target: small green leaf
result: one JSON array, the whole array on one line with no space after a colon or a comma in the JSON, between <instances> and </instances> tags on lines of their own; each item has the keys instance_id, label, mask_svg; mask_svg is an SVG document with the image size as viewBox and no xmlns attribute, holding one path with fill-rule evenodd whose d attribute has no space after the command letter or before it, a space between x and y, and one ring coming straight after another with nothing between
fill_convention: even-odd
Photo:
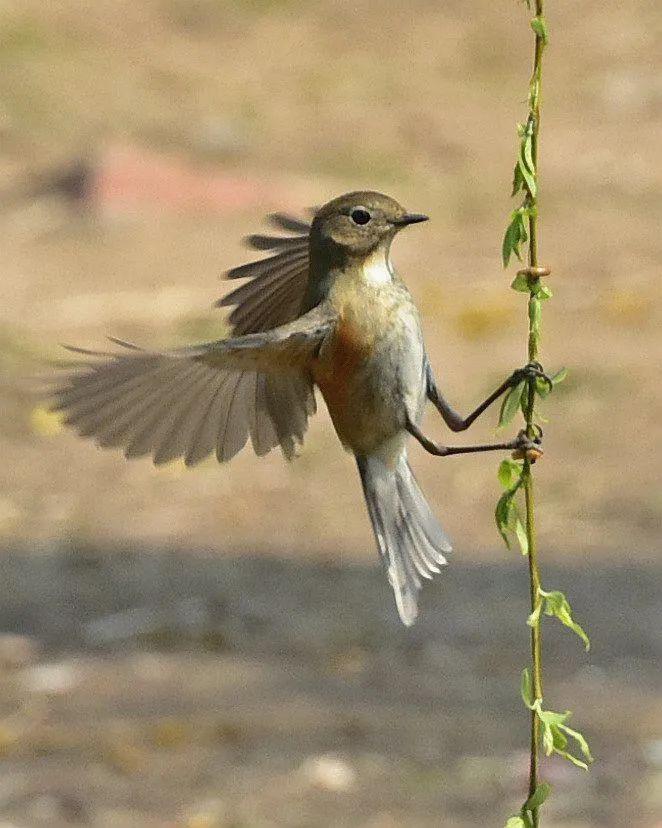
<instances>
[{"instance_id":1,"label":"small green leaf","mask_svg":"<svg viewBox=\"0 0 662 828\"><path fill-rule=\"evenodd\" d=\"M511 284L511 288L517 292L528 293L530 292L530 289L527 277L525 274L517 274L517 275Z\"/></svg>"},{"instance_id":2,"label":"small green leaf","mask_svg":"<svg viewBox=\"0 0 662 828\"><path fill-rule=\"evenodd\" d=\"M571 714L570 710L563 713L559 713L552 711L542 709L541 704L538 703L537 712L538 716L543 725L550 726L557 726L561 724L564 724Z\"/></svg>"},{"instance_id":3,"label":"small green leaf","mask_svg":"<svg viewBox=\"0 0 662 828\"><path fill-rule=\"evenodd\" d=\"M520 227L521 223L520 218L518 214L514 214L514 216L506 229L502 245L502 258L504 267L508 266L512 254L514 254L519 257L519 248L521 241L521 231Z\"/></svg>"},{"instance_id":4,"label":"small green leaf","mask_svg":"<svg viewBox=\"0 0 662 828\"><path fill-rule=\"evenodd\" d=\"M520 407L520 402L526 386L526 380L522 380L517 385L513 386L505 396L502 404L499 417L498 428L502 428L509 424L512 420Z\"/></svg>"},{"instance_id":5,"label":"small green leaf","mask_svg":"<svg viewBox=\"0 0 662 828\"><path fill-rule=\"evenodd\" d=\"M587 743L582 734L569 728L565 723L571 715L570 711L559 713L542 709L542 699L536 699L531 707L535 712L541 725L543 745L546 755L550 756L555 753L578 767L587 769L587 764L572 754L567 749L569 736L576 741L583 755L589 761L593 760Z\"/></svg>"},{"instance_id":6,"label":"small green leaf","mask_svg":"<svg viewBox=\"0 0 662 828\"><path fill-rule=\"evenodd\" d=\"M512 220L505 232L502 244L502 260L504 268L508 266L511 256L517 247L519 236L519 231Z\"/></svg>"},{"instance_id":7,"label":"small green leaf","mask_svg":"<svg viewBox=\"0 0 662 828\"><path fill-rule=\"evenodd\" d=\"M519 169L519 164L515 164L513 176L513 181L512 188L511 197L513 197L522 189L524 184L524 180Z\"/></svg>"},{"instance_id":8,"label":"small green leaf","mask_svg":"<svg viewBox=\"0 0 662 828\"><path fill-rule=\"evenodd\" d=\"M535 174L528 167L524 157L520 154L518 161L518 166L523 179L524 179L527 188L532 198L535 199L537 192L537 186Z\"/></svg>"},{"instance_id":9,"label":"small green leaf","mask_svg":"<svg viewBox=\"0 0 662 828\"><path fill-rule=\"evenodd\" d=\"M521 479L508 491L507 491L500 497L495 510L495 519L498 530L504 541L509 549L511 548L509 533L514 532L515 524L518 519L518 511L514 499L517 490L521 484Z\"/></svg>"},{"instance_id":10,"label":"small green leaf","mask_svg":"<svg viewBox=\"0 0 662 828\"><path fill-rule=\"evenodd\" d=\"M514 490L506 491L499 499L495 511L495 521L499 532L507 547L510 548L510 540L508 536L508 532L510 527L511 518L511 514L513 507Z\"/></svg>"},{"instance_id":11,"label":"small green leaf","mask_svg":"<svg viewBox=\"0 0 662 828\"><path fill-rule=\"evenodd\" d=\"M552 746L553 752L564 753L568 743L568 739L557 724L549 725L552 736Z\"/></svg>"},{"instance_id":12,"label":"small green leaf","mask_svg":"<svg viewBox=\"0 0 662 828\"><path fill-rule=\"evenodd\" d=\"M573 755L566 751L560 750L554 751L560 756L570 762L575 766L588 771L588 767L587 763L579 759Z\"/></svg>"},{"instance_id":13,"label":"small green leaf","mask_svg":"<svg viewBox=\"0 0 662 828\"><path fill-rule=\"evenodd\" d=\"M523 702L530 709L532 709L534 704L534 694L531 676L528 668L524 668L522 672L520 689Z\"/></svg>"},{"instance_id":14,"label":"small green leaf","mask_svg":"<svg viewBox=\"0 0 662 828\"><path fill-rule=\"evenodd\" d=\"M548 35L545 18L541 16L535 16L530 22L531 27L535 34L540 37L545 45L548 43Z\"/></svg>"},{"instance_id":15,"label":"small green leaf","mask_svg":"<svg viewBox=\"0 0 662 828\"><path fill-rule=\"evenodd\" d=\"M552 731L550 727L543 724L542 732L543 746L544 751L547 756L550 756L554 751L554 744L553 735Z\"/></svg>"},{"instance_id":16,"label":"small green leaf","mask_svg":"<svg viewBox=\"0 0 662 828\"><path fill-rule=\"evenodd\" d=\"M525 136L521 146L524 163L533 176L535 177L536 173L534 160L533 157L533 132L534 126L531 117L526 126Z\"/></svg>"},{"instance_id":17,"label":"small green leaf","mask_svg":"<svg viewBox=\"0 0 662 828\"><path fill-rule=\"evenodd\" d=\"M518 517L514 526L514 533L520 546L521 554L526 557L529 553L529 546L527 533L521 521Z\"/></svg>"},{"instance_id":18,"label":"small green leaf","mask_svg":"<svg viewBox=\"0 0 662 828\"><path fill-rule=\"evenodd\" d=\"M523 817L518 815L519 816L513 816L508 819L505 825L505 828L530 828L530 822L527 823Z\"/></svg>"},{"instance_id":19,"label":"small green leaf","mask_svg":"<svg viewBox=\"0 0 662 828\"><path fill-rule=\"evenodd\" d=\"M565 367L560 369L557 373L551 376L551 380L553 385L555 386L562 382L566 379L568 372Z\"/></svg>"},{"instance_id":20,"label":"small green leaf","mask_svg":"<svg viewBox=\"0 0 662 828\"><path fill-rule=\"evenodd\" d=\"M554 752L563 759L566 759L574 765L574 766L583 770L588 770L588 765L580 759L573 755L568 751L561 748L555 748Z\"/></svg>"},{"instance_id":21,"label":"small green leaf","mask_svg":"<svg viewBox=\"0 0 662 828\"><path fill-rule=\"evenodd\" d=\"M541 806L547 799L551 790L551 785L548 783L542 782L539 783L534 792L527 800L524 804L523 810L531 811Z\"/></svg>"},{"instance_id":22,"label":"small green leaf","mask_svg":"<svg viewBox=\"0 0 662 828\"><path fill-rule=\"evenodd\" d=\"M590 650L590 641L588 636L582 627L573 619L571 607L565 595L559 591L546 592L539 588L539 593L544 602L544 610L546 615L556 617L560 622L578 635L584 643L586 651Z\"/></svg>"},{"instance_id":23,"label":"small green leaf","mask_svg":"<svg viewBox=\"0 0 662 828\"><path fill-rule=\"evenodd\" d=\"M528 617L527 620L527 626L534 627L539 621L542 609L542 602L540 602Z\"/></svg>"},{"instance_id":24,"label":"small green leaf","mask_svg":"<svg viewBox=\"0 0 662 828\"><path fill-rule=\"evenodd\" d=\"M545 301L552 298L553 294L551 290L548 286L541 284L538 280L538 283L535 292L536 297L541 301Z\"/></svg>"},{"instance_id":25,"label":"small green leaf","mask_svg":"<svg viewBox=\"0 0 662 828\"><path fill-rule=\"evenodd\" d=\"M525 222L525 217L530 216L532 208L520 207L511 214L511 220L506 230L502 245L502 256L504 267L508 265L511 255L515 255L521 260L520 248L521 244L527 241L528 237Z\"/></svg>"},{"instance_id":26,"label":"small green leaf","mask_svg":"<svg viewBox=\"0 0 662 828\"><path fill-rule=\"evenodd\" d=\"M584 736L579 732L572 729L568 726L564 724L559 727L576 741L583 755L589 762L593 762L593 758L588 744Z\"/></svg>"},{"instance_id":27,"label":"small green leaf","mask_svg":"<svg viewBox=\"0 0 662 828\"><path fill-rule=\"evenodd\" d=\"M518 482L522 472L522 465L514 460L506 459L500 463L497 475L500 482L504 489L510 489Z\"/></svg>"},{"instance_id":28,"label":"small green leaf","mask_svg":"<svg viewBox=\"0 0 662 828\"><path fill-rule=\"evenodd\" d=\"M537 377L535 380L535 390L537 395L542 398L546 398L551 392L549 384L542 377Z\"/></svg>"}]
</instances>

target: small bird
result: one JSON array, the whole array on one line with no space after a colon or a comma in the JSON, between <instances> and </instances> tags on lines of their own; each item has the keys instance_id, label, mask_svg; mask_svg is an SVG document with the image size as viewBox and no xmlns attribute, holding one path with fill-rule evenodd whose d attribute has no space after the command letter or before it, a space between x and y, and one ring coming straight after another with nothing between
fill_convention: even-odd
<instances>
[{"instance_id":1,"label":"small bird","mask_svg":"<svg viewBox=\"0 0 662 828\"><path fill-rule=\"evenodd\" d=\"M338 197L317 210L311 224L283 214L271 215L271 224L290 235L247 237L252 248L271 252L268 257L227 271L227 278L247 280L215 304L233 307L228 319L234 328L230 338L173 350L155 351L110 338L122 350L108 353L69 348L86 358L68 364L69 371L53 390L53 409L64 412L64 422L103 447L122 447L127 458L151 455L157 465L182 457L191 466L214 452L219 462L228 461L250 441L259 457L278 445L289 461L302 443L309 418L316 411L315 386L321 391L340 441L355 456L373 530L403 624L412 625L417 615L417 597L423 579L430 579L445 564L452 545L426 502L407 461L407 441L411 435L431 454L442 456L497 449L526 451L535 445L523 432L510 442L476 446L448 447L433 442L419 430L425 402L430 400L452 431L463 431L509 388L528 377L546 376L537 362L516 371L467 417L460 416L438 391L424 345L420 316L411 296L392 265L389 248L401 229L426 220L428 216L407 212L397 201L379 192L354 192Z\"/></svg>"}]
</instances>

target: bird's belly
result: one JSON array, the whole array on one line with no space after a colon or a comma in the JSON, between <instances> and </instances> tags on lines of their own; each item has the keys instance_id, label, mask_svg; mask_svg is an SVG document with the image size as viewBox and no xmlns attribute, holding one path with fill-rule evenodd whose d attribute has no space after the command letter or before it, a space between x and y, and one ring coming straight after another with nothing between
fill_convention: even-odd
<instances>
[{"instance_id":1,"label":"bird's belly","mask_svg":"<svg viewBox=\"0 0 662 828\"><path fill-rule=\"evenodd\" d=\"M424 398L423 363L423 344L417 315L406 307L389 314L387 319L376 320L374 314L363 317L346 313L322 348L314 372L314 378L322 393L339 438L347 448L358 454L370 454L395 441L404 442L407 417L418 420L421 414Z\"/></svg>"}]
</instances>

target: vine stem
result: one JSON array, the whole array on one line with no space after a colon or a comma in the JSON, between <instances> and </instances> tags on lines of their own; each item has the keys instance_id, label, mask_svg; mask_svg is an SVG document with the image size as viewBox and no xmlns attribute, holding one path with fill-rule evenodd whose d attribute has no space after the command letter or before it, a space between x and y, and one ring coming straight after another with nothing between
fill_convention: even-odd
<instances>
[{"instance_id":1,"label":"vine stem","mask_svg":"<svg viewBox=\"0 0 662 828\"><path fill-rule=\"evenodd\" d=\"M541 582L539 569L535 519L534 483L530 459L525 459L523 468L530 591L531 610L536 620L531 629L532 686L534 699L543 699L542 673L542 644L539 605L541 601L540 590ZM536 32L530 98L531 103L530 116L532 120L531 149L533 167L538 181L538 152L540 117L540 99L542 58L545 42L541 33ZM534 709L531 713L529 795L533 795L539 783L540 730L537 713ZM528 221L528 262L531 269L538 267L538 230L537 197L530 197L530 209ZM531 290L529 298L528 362L538 361L538 337L535 329L533 304L538 301ZM525 415L527 435L534 438L535 381L530 381ZM535 0L536 17L544 18L544 0ZM537 807L531 811L533 828L539 827L539 811Z\"/></svg>"}]
</instances>

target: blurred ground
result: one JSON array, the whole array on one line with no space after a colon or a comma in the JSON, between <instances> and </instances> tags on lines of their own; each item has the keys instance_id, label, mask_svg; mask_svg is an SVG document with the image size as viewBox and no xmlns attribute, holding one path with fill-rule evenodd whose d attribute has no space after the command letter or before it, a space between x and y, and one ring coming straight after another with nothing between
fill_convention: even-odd
<instances>
[{"instance_id":1,"label":"blurred ground","mask_svg":"<svg viewBox=\"0 0 662 828\"><path fill-rule=\"evenodd\" d=\"M324 412L313 423L301 457L289 467L275 454L257 462L247 451L226 468L209 462L190 472L176 464L157 471L145 461L130 463L65 434L37 408L24 379L64 341L98 347L107 333L148 343L183 343L223 333L222 317L209 306L223 288L216 276L243 258L240 237L259 228L261 215L273 209L301 210L348 189L382 188L433 221L400 237L392 253L423 311L428 347L441 385L461 410L468 410L524 359L524 308L499 266L499 242L506 221L516 122L523 114L530 55L525 10L515 2L410 4L179 0L44 3L4 0L0 5L0 228L2 232L4 299L0 312L0 538L7 550L20 548L23 615L6 617L12 630L38 617L47 561L103 548L104 567L127 562L114 549L142 550L140 561L167 549L189 550L197 572L200 548L226 555L205 572L246 572L243 594L260 595L260 580L286 567L290 584L322 583L320 617L344 621L357 637L376 629L381 660L383 630L359 608L338 616L353 578L327 572L360 573L400 649L393 658L407 664L406 633L396 630L351 461L339 447ZM550 403L545 458L538 466L542 554L569 582L574 603L596 618L593 634L609 693L583 697L580 678L560 688L595 741L615 731L615 706L628 699L622 742L660 738L659 692L648 679L656 651L649 633L634 641L601 606L619 583L619 618L635 624L647 599L641 591L659 576L662 481L659 462L660 360L661 168L657 160L662 94L657 54L662 11L644 2L608 6L592 1L548 10L552 41L546 60L542 170L543 259L553 268L554 301L545 307L544 361L550 369L568 365L570 377ZM240 692L234 684L216 697L225 669L255 671L266 699L276 684L308 697L308 678L328 694L306 713L291 712L301 737L286 745L287 725L270 739L281 765L246 752L240 782L224 784L225 824L297 824L431 825L444 807L460 825L482 824L508 796L492 787L470 811L454 805L453 783L420 796L395 785L405 766L375 770L359 736L350 752L357 780L391 796L384 809L350 798L346 810L321 800L282 781L309 756L342 750L335 738L314 738L326 705L349 710L356 696L326 679L309 643L290 686L280 678L294 668L280 656L278 635L258 653L242 642L221 656L199 653L199 641L180 641L169 655L127 655L122 645L108 644L103 659L79 632L68 642L48 635L65 607L53 586L50 622L34 622L34 635L48 640L46 663L63 647L86 679L56 699L65 732L73 720L84 733L49 765L38 750L8 742L5 760L28 780L56 765L65 791L86 759L87 723L113 716L99 698L100 686L131 721L174 715L178 703L195 712L197 694L230 719ZM430 459L413 447L413 466L457 546L453 565L427 594L423 625L432 623L439 594L463 597L436 617L435 646L446 646L461 612L471 621L492 608L489 584L500 584L499 607L524 584L507 588L517 562L497 545L491 514L498 491L493 457ZM486 732L463 727L433 760L455 768L475 754L495 763L504 753L492 728L518 710L514 681L525 650L512 657L509 641L526 639L509 612L494 617L483 644L507 664L503 688L483 722ZM183 811L207 782L172 804L173 779L147 749L148 787L119 768L112 795L103 780L90 781L83 807L98 815L96 790L108 809L127 807L145 815L139 826L195 818ZM622 787L607 763L586 782L566 781L557 788L586 784L609 808L588 804L577 819L559 811L563 825L621 825L654 813L640 746L632 783ZM183 763L217 778L235 765L225 747L209 746L205 722L187 730ZM446 670L427 665L436 715L454 720L461 706L445 705ZM144 705L129 693L153 656L162 689ZM33 696L8 672L7 716L18 716ZM39 814L9 791L5 813L19 825L37 824ZM611 674L615 660L642 684L634 697ZM479 660L466 667L473 687L501 669ZM409 721L404 692L384 701L389 715ZM281 623L299 624L305 591L295 593ZM384 716L372 710L381 739L394 739ZM492 439L495 414L470 439ZM507 749L525 743L514 717ZM472 643L457 639L454 653L471 659ZM287 812L289 796L302 804L299 822ZM426 430L441 438L442 425L430 414ZM482 606L470 586L472 577L486 590ZM273 789L284 801L282 814L264 791ZM376 750L389 763L393 741ZM117 816L102 824L134 824Z\"/></svg>"},{"instance_id":2,"label":"blurred ground","mask_svg":"<svg viewBox=\"0 0 662 828\"><path fill-rule=\"evenodd\" d=\"M527 656L525 571L516 565L456 566L450 579L424 598L421 621L410 631L403 630L385 600L386 588L378 568L270 560L263 557L231 558L213 551L81 548L39 557L18 548L7 552L0 570L7 594L0 615L3 627L41 640L41 653L30 653L28 639L0 638L0 653L5 663L0 710L0 747L3 751L0 813L14 825L168 826L449 826L502 825L504 815L516 810L527 776L526 722L517 690L517 675ZM652 826L661 803L662 743L655 733L661 711L659 698L659 572L631 567L580 573L556 566L547 573L555 584L576 594L575 609L597 638L589 657L557 626L545 631L548 703L561 708L571 698L599 761L588 774L559 761L546 762L545 775L556 787L544 824L552 826Z\"/></svg>"}]
</instances>

